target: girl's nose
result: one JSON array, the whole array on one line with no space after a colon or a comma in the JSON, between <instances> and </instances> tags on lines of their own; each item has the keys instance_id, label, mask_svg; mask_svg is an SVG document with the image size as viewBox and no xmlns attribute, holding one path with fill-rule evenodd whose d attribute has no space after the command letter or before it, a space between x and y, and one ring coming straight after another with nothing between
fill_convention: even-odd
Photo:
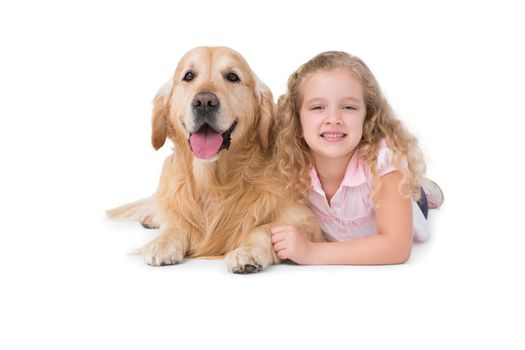
<instances>
[{"instance_id":1,"label":"girl's nose","mask_svg":"<svg viewBox=\"0 0 525 350\"><path fill-rule=\"evenodd\" d=\"M328 125L334 125L332 124L338 125L342 124L342 117L340 109L336 108L332 109L327 109L327 114L324 122Z\"/></svg>"}]
</instances>

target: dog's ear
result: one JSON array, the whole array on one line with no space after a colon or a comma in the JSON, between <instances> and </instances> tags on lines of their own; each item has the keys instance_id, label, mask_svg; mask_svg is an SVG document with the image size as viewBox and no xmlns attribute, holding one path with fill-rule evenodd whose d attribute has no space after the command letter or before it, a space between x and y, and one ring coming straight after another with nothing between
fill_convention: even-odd
<instances>
[{"instance_id":1,"label":"dog's ear","mask_svg":"<svg viewBox=\"0 0 525 350\"><path fill-rule=\"evenodd\" d=\"M169 113L169 96L171 92L172 80L170 79L158 92L154 99L153 103L152 122L152 134L151 139L153 147L157 150L163 146L168 135L168 131L169 125L168 121Z\"/></svg>"},{"instance_id":2,"label":"dog's ear","mask_svg":"<svg viewBox=\"0 0 525 350\"><path fill-rule=\"evenodd\" d=\"M268 148L269 138L272 125L276 111L276 106L273 100L273 96L270 90L261 80L256 77L256 88L259 99L259 124L258 126L261 144L264 150Z\"/></svg>"}]
</instances>

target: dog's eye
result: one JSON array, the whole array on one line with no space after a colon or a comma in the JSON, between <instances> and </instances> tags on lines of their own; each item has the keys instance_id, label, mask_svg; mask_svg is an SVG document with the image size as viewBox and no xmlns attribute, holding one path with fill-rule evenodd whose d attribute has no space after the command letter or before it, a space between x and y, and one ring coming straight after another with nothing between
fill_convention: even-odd
<instances>
[{"instance_id":1,"label":"dog's eye","mask_svg":"<svg viewBox=\"0 0 525 350\"><path fill-rule=\"evenodd\" d=\"M226 79L231 82L240 82L240 78L239 77L236 73L231 72L226 75Z\"/></svg>"},{"instance_id":2,"label":"dog's eye","mask_svg":"<svg viewBox=\"0 0 525 350\"><path fill-rule=\"evenodd\" d=\"M188 82L193 80L195 76L193 72L191 71L187 71L189 72L186 72L183 78L183 82L184 81Z\"/></svg>"}]
</instances>

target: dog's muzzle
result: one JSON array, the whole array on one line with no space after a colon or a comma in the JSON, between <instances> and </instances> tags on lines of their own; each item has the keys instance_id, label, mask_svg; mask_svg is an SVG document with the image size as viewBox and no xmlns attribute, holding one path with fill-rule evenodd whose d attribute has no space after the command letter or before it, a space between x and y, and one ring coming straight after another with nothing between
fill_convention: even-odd
<instances>
[{"instance_id":1,"label":"dog's muzzle","mask_svg":"<svg viewBox=\"0 0 525 350\"><path fill-rule=\"evenodd\" d=\"M196 157L200 159L209 159L215 156L223 149L229 149L231 142L231 135L237 124L237 120L224 132L218 131L207 123L203 124L196 132L190 133L189 142L191 150Z\"/></svg>"},{"instance_id":2,"label":"dog's muzzle","mask_svg":"<svg viewBox=\"0 0 525 350\"><path fill-rule=\"evenodd\" d=\"M215 156L223 149L228 149L231 143L231 135L238 121L235 121L226 131L221 131L217 125L218 114L220 103L216 95L210 92L203 92L196 94L192 102L193 116L196 131L190 131L189 143L192 151L195 156L200 159L209 159Z\"/></svg>"}]
</instances>

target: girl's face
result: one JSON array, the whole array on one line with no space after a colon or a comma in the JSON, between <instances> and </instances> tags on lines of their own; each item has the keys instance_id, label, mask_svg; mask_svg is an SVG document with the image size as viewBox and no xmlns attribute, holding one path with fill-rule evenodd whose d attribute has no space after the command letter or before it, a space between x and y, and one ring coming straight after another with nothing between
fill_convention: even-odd
<instances>
[{"instance_id":1,"label":"girl's face","mask_svg":"<svg viewBox=\"0 0 525 350\"><path fill-rule=\"evenodd\" d=\"M366 114L366 107L363 99L362 88L360 83L349 69L339 68L331 70L324 70L312 73L305 78L302 83L302 91L303 101L300 111L300 118L304 138L310 149L314 161L333 159L340 159L348 162L361 139L363 130L363 125Z\"/></svg>"}]
</instances>

